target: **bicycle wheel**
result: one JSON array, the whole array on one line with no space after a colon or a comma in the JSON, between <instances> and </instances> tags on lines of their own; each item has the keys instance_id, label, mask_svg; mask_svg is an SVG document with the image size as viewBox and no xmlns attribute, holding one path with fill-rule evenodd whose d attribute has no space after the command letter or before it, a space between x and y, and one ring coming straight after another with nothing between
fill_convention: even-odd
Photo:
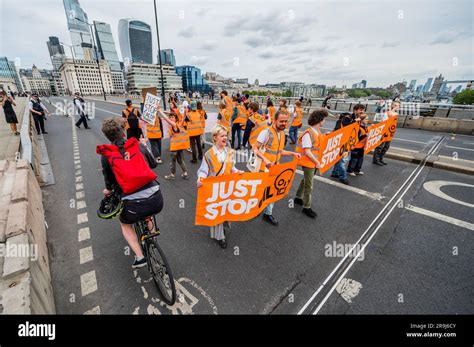
<instances>
[{"instance_id":1,"label":"bicycle wheel","mask_svg":"<svg viewBox=\"0 0 474 347\"><path fill-rule=\"evenodd\" d=\"M163 299L163 301L169 305L173 305L176 300L176 293L174 281L171 270L163 251L159 246L157 241L152 238L152 239L147 240L147 249L149 269L156 285Z\"/></svg>"}]
</instances>

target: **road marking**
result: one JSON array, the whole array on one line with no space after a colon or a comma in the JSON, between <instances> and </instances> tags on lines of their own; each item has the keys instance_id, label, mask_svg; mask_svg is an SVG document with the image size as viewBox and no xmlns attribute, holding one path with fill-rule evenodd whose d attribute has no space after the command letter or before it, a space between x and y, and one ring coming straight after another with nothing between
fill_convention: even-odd
<instances>
[{"instance_id":1,"label":"road marking","mask_svg":"<svg viewBox=\"0 0 474 347\"><path fill-rule=\"evenodd\" d=\"M85 195L83 191L78 191L80 192L76 192L76 199L79 199L84 198Z\"/></svg>"},{"instance_id":2,"label":"road marking","mask_svg":"<svg viewBox=\"0 0 474 347\"><path fill-rule=\"evenodd\" d=\"M80 164L76 164L78 165L75 165L75 169L81 169L81 165Z\"/></svg>"},{"instance_id":3,"label":"road marking","mask_svg":"<svg viewBox=\"0 0 474 347\"><path fill-rule=\"evenodd\" d=\"M88 222L88 216L86 211L85 213L79 214L77 216L77 224L80 224Z\"/></svg>"},{"instance_id":4,"label":"road marking","mask_svg":"<svg viewBox=\"0 0 474 347\"><path fill-rule=\"evenodd\" d=\"M422 144L428 144L425 142L419 141L406 139L394 137L393 140L395 140L409 142L417 143Z\"/></svg>"},{"instance_id":5,"label":"road marking","mask_svg":"<svg viewBox=\"0 0 474 347\"><path fill-rule=\"evenodd\" d=\"M108 110L102 109L96 106L95 105L95 109L109 113L117 116L121 116L121 114L116 112L113 112Z\"/></svg>"},{"instance_id":6,"label":"road marking","mask_svg":"<svg viewBox=\"0 0 474 347\"><path fill-rule=\"evenodd\" d=\"M97 286L97 282L96 277L95 270L93 270L80 276L82 297L83 296L85 296L96 291L97 291L98 287Z\"/></svg>"},{"instance_id":7,"label":"road marking","mask_svg":"<svg viewBox=\"0 0 474 347\"><path fill-rule=\"evenodd\" d=\"M363 287L361 283L351 279L345 278L343 278L339 283L336 288L336 290L341 296L344 300L350 304L355 297L359 294L361 288Z\"/></svg>"},{"instance_id":8,"label":"road marking","mask_svg":"<svg viewBox=\"0 0 474 347\"><path fill-rule=\"evenodd\" d=\"M465 148L461 147L451 146L446 145L445 148L449 148L461 150L472 151L474 151L474 149Z\"/></svg>"},{"instance_id":9,"label":"road marking","mask_svg":"<svg viewBox=\"0 0 474 347\"><path fill-rule=\"evenodd\" d=\"M93 255L92 246L88 246L79 250L80 256L80 264L84 264L85 263L93 260Z\"/></svg>"},{"instance_id":10,"label":"road marking","mask_svg":"<svg viewBox=\"0 0 474 347\"><path fill-rule=\"evenodd\" d=\"M81 170L77 170L75 174L76 176L81 175L82 175L82 171Z\"/></svg>"},{"instance_id":11,"label":"road marking","mask_svg":"<svg viewBox=\"0 0 474 347\"><path fill-rule=\"evenodd\" d=\"M83 184L84 183L80 183L76 184L76 189L77 191L80 190L84 189Z\"/></svg>"},{"instance_id":12,"label":"road marking","mask_svg":"<svg viewBox=\"0 0 474 347\"><path fill-rule=\"evenodd\" d=\"M76 182L82 182L82 176L76 176L75 179Z\"/></svg>"},{"instance_id":13,"label":"road marking","mask_svg":"<svg viewBox=\"0 0 474 347\"><path fill-rule=\"evenodd\" d=\"M78 211L80 209L86 208L86 202L83 200L79 201L77 201L77 207Z\"/></svg>"},{"instance_id":14,"label":"road marking","mask_svg":"<svg viewBox=\"0 0 474 347\"><path fill-rule=\"evenodd\" d=\"M384 197L384 196L378 193L369 192L365 190L356 187L345 185L339 182L337 182L327 178L315 175L313 178L314 180L344 189L352 192L369 198L373 200L381 201ZM296 169L296 173L302 175L304 174L302 170Z\"/></svg>"},{"instance_id":15,"label":"road marking","mask_svg":"<svg viewBox=\"0 0 474 347\"><path fill-rule=\"evenodd\" d=\"M79 229L78 234L78 240L79 242L90 239L90 231L89 227L87 227Z\"/></svg>"},{"instance_id":16,"label":"road marking","mask_svg":"<svg viewBox=\"0 0 474 347\"><path fill-rule=\"evenodd\" d=\"M423 215L442 221L448 223L461 227L471 230L474 230L474 224L464 221L445 215L432 211L411 205L407 205L405 208L410 211Z\"/></svg>"},{"instance_id":17,"label":"road marking","mask_svg":"<svg viewBox=\"0 0 474 347\"><path fill-rule=\"evenodd\" d=\"M460 182L448 181L437 180L435 181L430 181L423 184L424 189L436 196L445 200L462 205L473 208L474 204L463 201L456 199L441 191L441 187L450 185L466 187L474 188L474 185L464 183Z\"/></svg>"},{"instance_id":18,"label":"road marking","mask_svg":"<svg viewBox=\"0 0 474 347\"><path fill-rule=\"evenodd\" d=\"M84 314L101 314L100 307L101 306L97 306L93 308L92 309L85 312Z\"/></svg>"}]
</instances>

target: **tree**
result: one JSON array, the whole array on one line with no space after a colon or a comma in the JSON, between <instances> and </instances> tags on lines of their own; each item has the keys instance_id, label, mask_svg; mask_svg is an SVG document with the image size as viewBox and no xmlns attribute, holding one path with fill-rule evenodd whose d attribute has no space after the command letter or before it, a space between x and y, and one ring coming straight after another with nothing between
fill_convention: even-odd
<instances>
[{"instance_id":1,"label":"tree","mask_svg":"<svg viewBox=\"0 0 474 347\"><path fill-rule=\"evenodd\" d=\"M455 104L470 105L474 104L474 90L471 90L467 89L457 94L453 99L453 103Z\"/></svg>"}]
</instances>

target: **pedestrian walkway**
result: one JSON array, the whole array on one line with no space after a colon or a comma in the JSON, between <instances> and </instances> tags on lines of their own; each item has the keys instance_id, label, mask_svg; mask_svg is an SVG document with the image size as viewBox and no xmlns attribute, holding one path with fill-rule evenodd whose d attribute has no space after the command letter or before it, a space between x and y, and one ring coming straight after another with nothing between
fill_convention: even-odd
<instances>
[{"instance_id":1,"label":"pedestrian walkway","mask_svg":"<svg viewBox=\"0 0 474 347\"><path fill-rule=\"evenodd\" d=\"M9 158L15 158L17 151L18 153L20 142L20 136L15 136L12 132L8 123L6 123L4 112L0 106L0 161ZM27 107L27 97L18 97L14 100L17 106L13 106L19 122L17 126L20 133L21 127L22 124L25 107Z\"/></svg>"}]
</instances>

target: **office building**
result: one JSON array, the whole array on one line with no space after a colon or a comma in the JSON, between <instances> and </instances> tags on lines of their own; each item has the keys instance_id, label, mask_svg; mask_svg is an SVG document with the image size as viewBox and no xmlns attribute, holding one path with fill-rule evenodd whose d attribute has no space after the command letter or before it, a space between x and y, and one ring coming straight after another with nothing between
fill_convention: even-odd
<instances>
[{"instance_id":1,"label":"office building","mask_svg":"<svg viewBox=\"0 0 474 347\"><path fill-rule=\"evenodd\" d=\"M17 92L23 92L24 90L22 83L20 79L20 76L13 61L9 61L6 57L0 57L0 76L4 81L5 86L9 85L10 84L12 80L14 84L15 84Z\"/></svg>"},{"instance_id":2,"label":"office building","mask_svg":"<svg viewBox=\"0 0 474 347\"><path fill-rule=\"evenodd\" d=\"M154 64L132 63L126 71L126 76L128 92L133 93L137 92L140 93L143 88L156 87L160 93L161 91L161 80L160 67L158 64ZM163 79L165 92L178 91L183 91L182 78L176 74L175 67L171 65L162 65L163 69Z\"/></svg>"},{"instance_id":3,"label":"office building","mask_svg":"<svg viewBox=\"0 0 474 347\"><path fill-rule=\"evenodd\" d=\"M60 74L64 85L68 94L72 94L76 92L82 92L83 95L99 95L103 93L102 84L107 95L114 92L114 91L111 73L108 63L104 60L99 60L100 72L96 61L77 59L74 60L67 58L60 69Z\"/></svg>"},{"instance_id":4,"label":"office building","mask_svg":"<svg viewBox=\"0 0 474 347\"><path fill-rule=\"evenodd\" d=\"M210 90L209 84L207 82L203 77L199 68L192 66L186 65L188 66L180 66L176 67L176 73L182 77L182 82L183 90L187 92L191 91L192 92L198 91L201 93L208 93Z\"/></svg>"},{"instance_id":5,"label":"office building","mask_svg":"<svg viewBox=\"0 0 474 347\"><path fill-rule=\"evenodd\" d=\"M120 19L118 26L118 30L119 40L122 57L126 65L133 62L151 64L153 63L152 52L152 37L150 25L138 20L130 19Z\"/></svg>"},{"instance_id":6,"label":"office building","mask_svg":"<svg viewBox=\"0 0 474 347\"><path fill-rule=\"evenodd\" d=\"M173 49L163 49L165 50L160 50L161 59L161 63L164 65L169 65L176 66L176 62L174 54ZM157 59L157 63L159 63L159 59Z\"/></svg>"},{"instance_id":7,"label":"office building","mask_svg":"<svg viewBox=\"0 0 474 347\"><path fill-rule=\"evenodd\" d=\"M72 46L73 46L74 54L77 59L96 59L92 51L92 42L89 27L86 23L88 23L88 18L86 13L82 9L78 0L63 0L67 22L67 26L70 33Z\"/></svg>"},{"instance_id":8,"label":"office building","mask_svg":"<svg viewBox=\"0 0 474 347\"><path fill-rule=\"evenodd\" d=\"M53 76L51 71L45 70L39 70L34 64L31 69L21 69L20 72L21 78L26 91L33 93L38 93L38 95L46 96L52 94L54 89L54 83Z\"/></svg>"}]
</instances>

